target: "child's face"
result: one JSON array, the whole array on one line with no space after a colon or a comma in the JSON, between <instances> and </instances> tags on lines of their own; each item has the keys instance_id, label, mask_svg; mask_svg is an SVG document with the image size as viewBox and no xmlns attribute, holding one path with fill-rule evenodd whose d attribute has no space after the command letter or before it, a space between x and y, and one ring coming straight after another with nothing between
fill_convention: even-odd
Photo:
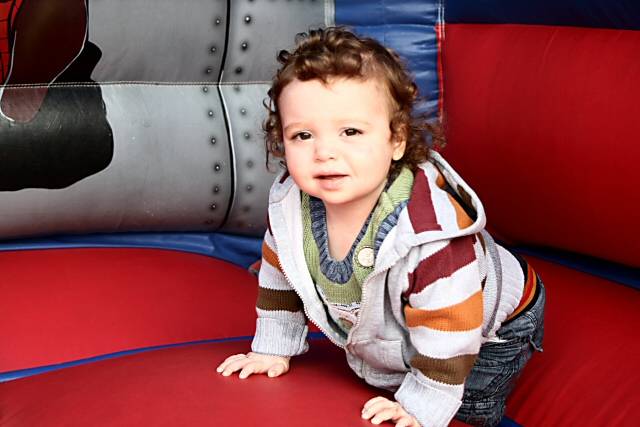
<instances>
[{"instance_id":1,"label":"child's face","mask_svg":"<svg viewBox=\"0 0 640 427\"><path fill-rule=\"evenodd\" d=\"M383 86L375 80L333 79L326 85L318 80L301 81L295 80L287 85L281 93L278 104L283 131L286 164L290 174L298 186L307 193L321 199L328 208L332 205L353 208L373 207L385 185L392 159L399 160L404 153L405 140L392 138L390 127L389 95Z\"/></svg>"}]
</instances>

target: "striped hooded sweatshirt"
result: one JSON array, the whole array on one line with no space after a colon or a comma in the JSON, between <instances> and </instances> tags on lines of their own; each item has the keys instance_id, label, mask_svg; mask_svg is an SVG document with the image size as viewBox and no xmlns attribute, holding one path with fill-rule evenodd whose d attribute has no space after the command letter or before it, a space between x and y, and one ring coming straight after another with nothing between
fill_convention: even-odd
<instances>
[{"instance_id":1,"label":"striped hooded sweatshirt","mask_svg":"<svg viewBox=\"0 0 640 427\"><path fill-rule=\"evenodd\" d=\"M285 356L299 355L307 350L307 319L317 326L333 343L345 349L347 361L354 372L369 384L394 391L396 400L424 426L447 426L461 404L465 382L483 342L495 338L495 331L519 304L523 293L524 274L519 263L508 251L497 245L484 230L485 216L481 203L473 191L437 152L432 152L429 161L421 164L415 176L410 200L400 213L397 223L386 236L377 253L373 271L362 283L362 298L358 318L346 337L332 324L307 268L303 247L303 225L300 190L289 175L283 171L276 179L269 194L269 226L263 243L262 266L259 274L258 317L252 352ZM475 212L474 219L467 215L457 199Z\"/></svg>"}]
</instances>

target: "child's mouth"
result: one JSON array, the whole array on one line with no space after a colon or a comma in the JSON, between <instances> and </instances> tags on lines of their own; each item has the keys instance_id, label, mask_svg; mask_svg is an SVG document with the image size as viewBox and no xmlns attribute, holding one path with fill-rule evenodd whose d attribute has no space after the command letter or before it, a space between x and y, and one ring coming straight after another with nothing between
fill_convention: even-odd
<instances>
[{"instance_id":1,"label":"child's mouth","mask_svg":"<svg viewBox=\"0 0 640 427\"><path fill-rule=\"evenodd\" d=\"M316 177L321 187L327 190L333 190L338 189L341 184L343 179L347 177L347 175L335 174L330 174L326 175L320 175Z\"/></svg>"}]
</instances>

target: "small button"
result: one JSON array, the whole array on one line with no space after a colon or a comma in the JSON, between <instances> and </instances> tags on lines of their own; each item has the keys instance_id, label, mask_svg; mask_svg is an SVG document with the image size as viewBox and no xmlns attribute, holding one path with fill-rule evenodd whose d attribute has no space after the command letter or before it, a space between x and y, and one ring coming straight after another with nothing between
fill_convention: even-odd
<instances>
[{"instance_id":1,"label":"small button","mask_svg":"<svg viewBox=\"0 0 640 427\"><path fill-rule=\"evenodd\" d=\"M369 247L364 247L357 253L357 260L360 265L364 267L371 267L374 265L375 257L373 248Z\"/></svg>"}]
</instances>

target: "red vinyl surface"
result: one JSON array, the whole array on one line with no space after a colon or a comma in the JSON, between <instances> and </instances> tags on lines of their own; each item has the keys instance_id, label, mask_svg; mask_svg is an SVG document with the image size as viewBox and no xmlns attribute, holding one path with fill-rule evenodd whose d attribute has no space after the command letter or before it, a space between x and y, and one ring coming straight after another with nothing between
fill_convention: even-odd
<instances>
[{"instance_id":1,"label":"red vinyl surface","mask_svg":"<svg viewBox=\"0 0 640 427\"><path fill-rule=\"evenodd\" d=\"M293 426L317 427L338 426L373 426L370 422L360 419L361 408L367 400L381 393L358 379L349 369L342 350L327 341L313 341L310 352L293 360L290 372L279 378L271 379L264 376L253 376L243 380L234 377L223 377L215 372L215 368L226 356L248 350L250 342L233 342L201 345L161 350L93 363L0 384L0 423L3 427L50 426ZM457 426L466 425L454 421Z\"/></svg>"},{"instance_id":2,"label":"red vinyl surface","mask_svg":"<svg viewBox=\"0 0 640 427\"><path fill-rule=\"evenodd\" d=\"M635 426L640 418L640 395L637 390L640 379L637 368L640 357L640 343L637 339L640 322L640 294L637 290L551 263L529 258L533 266L543 280L547 293L545 320L544 352L534 354L507 403L507 416L525 426Z\"/></svg>"},{"instance_id":3,"label":"red vinyl surface","mask_svg":"<svg viewBox=\"0 0 640 427\"><path fill-rule=\"evenodd\" d=\"M640 122L640 31L525 25L493 25L447 24L443 50L444 84L444 104L448 142L443 154L478 193L487 210L489 226L502 239L513 243L552 247L589 255L633 266L640 266L638 175Z\"/></svg>"},{"instance_id":4,"label":"red vinyl surface","mask_svg":"<svg viewBox=\"0 0 640 427\"><path fill-rule=\"evenodd\" d=\"M106 248L102 249L65 249L0 252L0 296L0 311L2 318L0 325L0 372L66 362L121 351L161 345L219 338L254 335L255 323L256 278L245 270L232 264L205 256L167 250Z\"/></svg>"}]
</instances>

